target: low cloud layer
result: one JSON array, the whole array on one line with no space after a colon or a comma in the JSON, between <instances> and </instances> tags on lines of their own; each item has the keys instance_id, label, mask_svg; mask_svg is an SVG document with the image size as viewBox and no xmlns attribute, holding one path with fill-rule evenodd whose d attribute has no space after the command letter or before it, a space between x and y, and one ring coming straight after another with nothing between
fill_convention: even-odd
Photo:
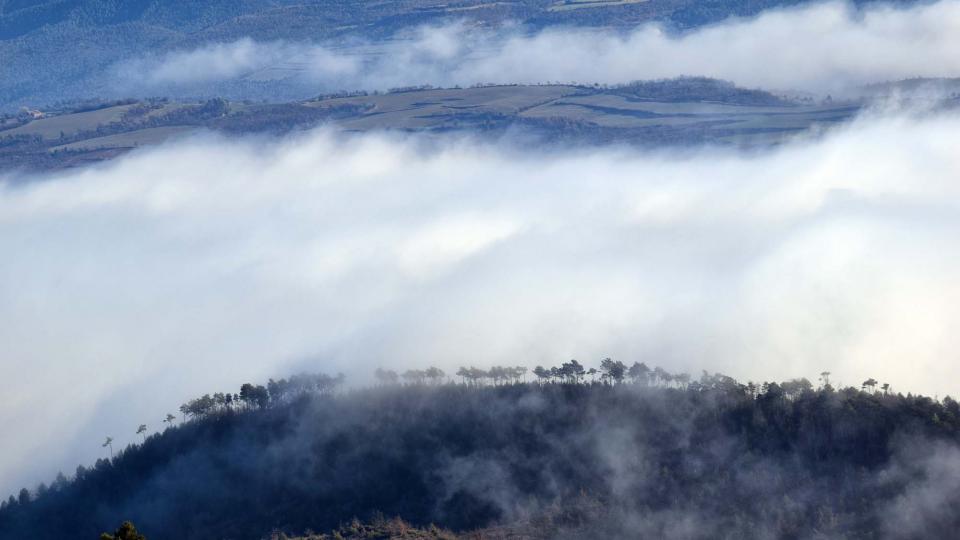
<instances>
[{"instance_id":1,"label":"low cloud layer","mask_svg":"<svg viewBox=\"0 0 960 540\"><path fill-rule=\"evenodd\" d=\"M869 7L860 10L841 2L820 3L793 9L769 11L751 19L735 19L677 35L652 24L623 33L610 30L551 28L532 34L513 27L496 31L469 29L462 24L423 28L399 33L392 42L343 45L261 42L246 39L125 62L116 69L127 90L171 92L242 80L250 91L282 80L286 91L297 81L305 91L368 90L427 84L447 86L481 83L538 83L545 82L616 83L691 75L727 79L747 87L820 92L839 92L868 83L918 77L960 77L960 1L944 0L909 8Z\"/></svg>"},{"instance_id":2,"label":"low cloud layer","mask_svg":"<svg viewBox=\"0 0 960 540\"><path fill-rule=\"evenodd\" d=\"M617 149L515 153L500 146L463 140L441 144L371 135L347 139L324 130L285 140L222 140L212 135L140 152L108 164L26 183L9 180L0 189L0 342L5 343L0 369L4 452L0 459L0 487L7 491L98 456L104 435L129 443L143 421L153 428L184 399L303 368L346 373L354 383L363 383L376 366L413 367L501 363L556 364L574 357L590 365L603 356L698 373L701 368L759 381L834 372L834 381L855 385L872 376L898 390L956 394L960 276L958 116L865 118L824 138L757 155L710 149L682 156Z\"/></svg>"}]
</instances>

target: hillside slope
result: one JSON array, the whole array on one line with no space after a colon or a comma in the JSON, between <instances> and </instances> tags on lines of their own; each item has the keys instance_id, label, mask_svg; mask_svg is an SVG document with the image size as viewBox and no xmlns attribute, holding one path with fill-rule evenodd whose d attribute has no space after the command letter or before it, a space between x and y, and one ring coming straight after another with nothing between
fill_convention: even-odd
<instances>
[{"instance_id":1,"label":"hillside slope","mask_svg":"<svg viewBox=\"0 0 960 540\"><path fill-rule=\"evenodd\" d=\"M680 538L943 537L960 525L956 487L960 486L960 408L954 400L897 395L869 380L862 390L812 387L805 379L781 384L744 385L721 375L704 375L698 380L635 367L633 381L612 384L624 371L602 383L583 382L581 372L546 372L543 384L514 382L521 372L462 373L475 382L431 384L430 371L406 384L333 394L330 378L301 377L197 399L180 408L193 419L149 437L86 470L2 503L0 538L91 538L128 518L152 539L256 539L273 530L289 533L331 530L355 517L400 516L414 524L464 531L499 525L558 531L573 526L605 538L648 537ZM555 518L569 508L574 521Z\"/></svg>"},{"instance_id":2,"label":"hillside slope","mask_svg":"<svg viewBox=\"0 0 960 540\"><path fill-rule=\"evenodd\" d=\"M507 136L545 143L588 145L621 143L644 147L684 146L698 144L753 147L767 147L791 140L794 136L819 132L852 119L861 110L858 103L816 103L790 101L763 91L739 88L729 83L705 78L683 78L609 87L558 85L525 86L516 85L442 89L424 88L386 93L324 96L301 102L262 104L215 99L204 102L181 102L162 99L103 102L43 111L43 118L0 114L0 171L19 168L38 170L64 168L109 159L135 148L153 145L206 130L232 134L270 133L279 134L326 124L347 133L389 131L438 135L452 133L493 138Z\"/></svg>"}]
</instances>

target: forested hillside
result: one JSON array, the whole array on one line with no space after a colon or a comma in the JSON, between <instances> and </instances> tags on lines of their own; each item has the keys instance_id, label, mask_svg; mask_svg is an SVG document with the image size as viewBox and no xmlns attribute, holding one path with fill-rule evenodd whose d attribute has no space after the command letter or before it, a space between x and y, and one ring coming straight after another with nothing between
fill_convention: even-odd
<instances>
[{"instance_id":1,"label":"forested hillside","mask_svg":"<svg viewBox=\"0 0 960 540\"><path fill-rule=\"evenodd\" d=\"M165 430L148 436L142 425L143 442L119 450L104 442L104 458L50 484L24 490L1 504L0 538L94 538L129 518L150 539L254 539L281 532L330 531L356 518L385 526L382 516L398 516L417 526L435 525L455 533L485 527L531 537L804 538L946 538L960 525L956 503L960 478L960 408L956 401L901 394L889 385L869 378L858 388L835 388L823 372L816 387L804 378L781 383L743 384L725 376L705 373L698 378L607 359L589 370L575 360L553 368L496 367L486 370L464 366L453 377L436 368L403 371L377 370L375 387L344 391L341 377L308 374L199 397L166 417Z\"/></svg>"}]
</instances>

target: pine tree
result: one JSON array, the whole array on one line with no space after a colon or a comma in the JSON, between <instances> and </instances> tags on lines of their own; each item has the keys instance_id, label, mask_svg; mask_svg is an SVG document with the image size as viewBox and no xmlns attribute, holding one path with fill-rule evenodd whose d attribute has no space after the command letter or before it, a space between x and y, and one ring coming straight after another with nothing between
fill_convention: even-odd
<instances>
[{"instance_id":1,"label":"pine tree","mask_svg":"<svg viewBox=\"0 0 960 540\"><path fill-rule=\"evenodd\" d=\"M104 533L100 534L100 540L146 540L146 537L138 532L133 524L128 521L124 521L114 534Z\"/></svg>"}]
</instances>

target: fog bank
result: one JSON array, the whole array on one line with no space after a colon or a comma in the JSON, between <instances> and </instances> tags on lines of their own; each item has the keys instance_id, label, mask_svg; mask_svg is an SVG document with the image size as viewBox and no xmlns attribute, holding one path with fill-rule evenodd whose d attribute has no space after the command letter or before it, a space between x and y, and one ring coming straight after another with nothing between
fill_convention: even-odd
<instances>
[{"instance_id":1,"label":"fog bank","mask_svg":"<svg viewBox=\"0 0 960 540\"><path fill-rule=\"evenodd\" d=\"M29 183L8 180L0 190L0 341L6 345L0 367L4 452L0 459L0 488L6 492L103 454L103 436L130 443L140 422L154 430L184 399L303 368L345 373L359 384L378 366L409 367L508 364L556 364L574 357L591 366L604 356L662 366L671 371L721 371L745 380L783 379L832 371L834 382L857 385L869 376L905 392L956 393L960 288L958 186L960 117L896 117L864 119L817 140L758 155L711 149L681 156L611 149L520 153L463 138L427 148L416 140L368 134L347 140L323 130L280 141L202 137L132 154L114 162Z\"/></svg>"}]
</instances>

